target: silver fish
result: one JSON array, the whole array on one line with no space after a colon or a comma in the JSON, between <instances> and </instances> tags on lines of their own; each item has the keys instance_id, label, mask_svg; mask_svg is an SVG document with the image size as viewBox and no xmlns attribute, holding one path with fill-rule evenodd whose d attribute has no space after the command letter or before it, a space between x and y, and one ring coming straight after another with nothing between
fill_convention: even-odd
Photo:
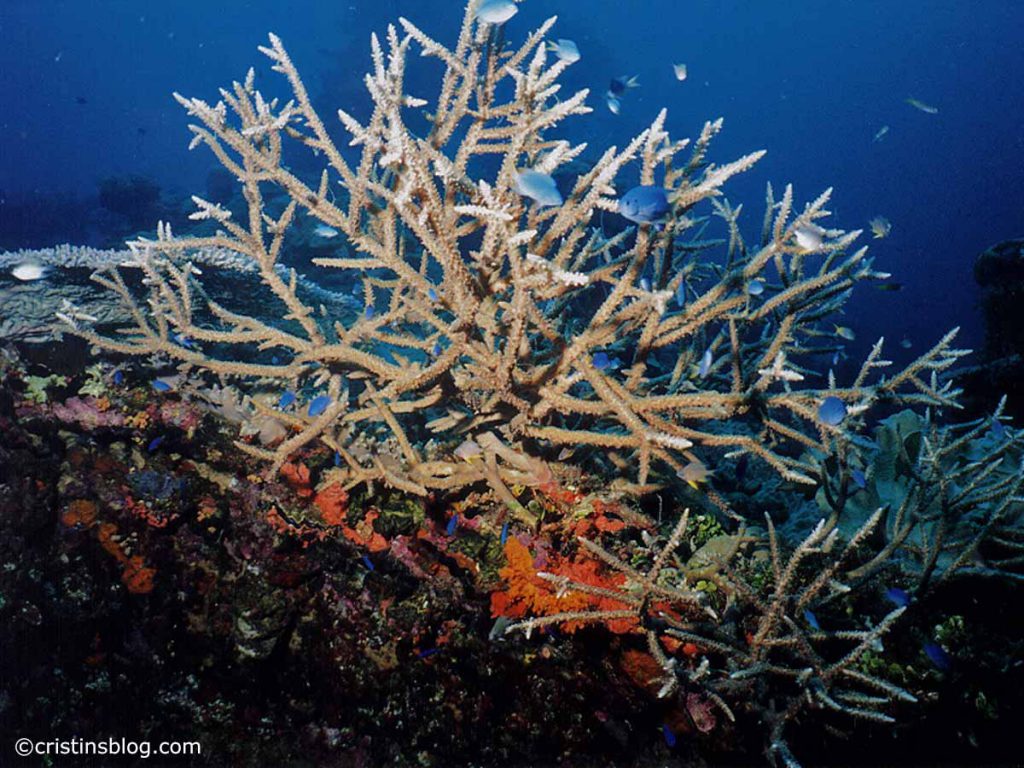
<instances>
[{"instance_id":1,"label":"silver fish","mask_svg":"<svg viewBox=\"0 0 1024 768\"><path fill-rule=\"evenodd\" d=\"M518 6L510 0L483 0L477 8L476 13L476 18L481 21L486 23L498 25L503 24L518 12Z\"/></svg>"},{"instance_id":2,"label":"silver fish","mask_svg":"<svg viewBox=\"0 0 1024 768\"><path fill-rule=\"evenodd\" d=\"M548 174L532 170L525 170L516 174L515 181L515 189L519 194L532 199L542 206L553 205L561 205L563 201L562 197L553 178Z\"/></svg>"},{"instance_id":3,"label":"silver fish","mask_svg":"<svg viewBox=\"0 0 1024 768\"><path fill-rule=\"evenodd\" d=\"M548 42L547 47L548 51L553 52L558 59L569 63L573 63L581 59L581 55L577 45L573 40L564 38L552 42Z\"/></svg>"},{"instance_id":4,"label":"silver fish","mask_svg":"<svg viewBox=\"0 0 1024 768\"><path fill-rule=\"evenodd\" d=\"M26 262L19 264L12 268L11 273L17 280L26 282L38 280L46 276L50 268L35 262Z\"/></svg>"}]
</instances>

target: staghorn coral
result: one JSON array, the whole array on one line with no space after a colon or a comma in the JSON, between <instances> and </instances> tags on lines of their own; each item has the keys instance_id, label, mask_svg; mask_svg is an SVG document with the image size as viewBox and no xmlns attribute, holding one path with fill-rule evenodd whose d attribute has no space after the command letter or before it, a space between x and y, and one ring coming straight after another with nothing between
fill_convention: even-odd
<instances>
[{"instance_id":1,"label":"staghorn coral","mask_svg":"<svg viewBox=\"0 0 1024 768\"><path fill-rule=\"evenodd\" d=\"M950 579L966 576L980 576L1022 580L1024 541L1019 527L1024 509L1024 433L1003 425L1005 397L992 416L961 424L941 425L929 416L923 417L905 410L883 421L876 430L876 439L872 448L857 450L847 464L849 448L837 452L834 459L822 461L824 479L818 493L819 505L837 522L861 521L878 509L883 511L884 542L869 560L849 573L851 580L866 581L884 569L898 568L918 598ZM862 489L853 479L854 466L864 466L861 476ZM828 473L830 463L837 471Z\"/></svg>"},{"instance_id":2,"label":"staghorn coral","mask_svg":"<svg viewBox=\"0 0 1024 768\"><path fill-rule=\"evenodd\" d=\"M669 138L664 111L623 149L610 148L573 180L561 204L542 207L517 193L517 175L526 170L552 174L566 168L587 149L556 138L555 130L567 117L587 114L586 90L560 99L558 79L569 63L548 60L543 41L555 21L550 18L518 48L508 48L469 3L455 46L444 46L405 19L372 42L372 70L364 79L375 108L363 122L341 110L338 115L359 155L353 160L331 139L280 39L260 49L292 87L290 101L267 100L255 86L253 69L214 103L176 96L194 120L192 148L205 144L241 185L249 209L243 218L196 196L194 220L216 224L216 235L181 237L162 224L155 239L133 241L131 267L143 270L145 299L116 266L103 267L93 278L117 295L133 318L130 327L111 337L69 316L73 330L103 349L138 355L158 354L190 369L302 391L318 407L273 414L294 432L274 448L238 445L278 470L298 451L318 439L338 453L348 472L345 487L377 480L417 495L487 482L509 504L515 501L507 485L549 447L584 447L634 471L638 487L650 487L653 472L680 471L697 449L757 455L790 481L814 483L816 466L799 458L798 450L827 448L829 438L861 425L865 409L880 400L951 407L956 393L940 376L963 352L952 348L953 331L902 371L883 377L880 342L851 383L801 387L829 347L821 322L842 306L856 282L886 276L873 270L865 249L850 250L859 233L824 228L828 190L797 213L791 187L776 201L770 187L761 242L749 249L738 231L738 208L714 199L731 177L750 168L764 154L758 151L720 166L707 161L709 145L723 121L708 122L694 143ZM361 312L342 321L302 297L296 272L281 269L288 232L307 217L338 230L348 242L346 255L312 260L360 286ZM666 221L606 236L593 214L617 211L616 184L635 163L641 184L661 184L672 202ZM255 313L218 303L193 261L210 251L234 253L271 296ZM413 48L445 65L439 91L432 103L404 92L404 72ZM491 435L476 462L427 457L420 447L434 432L453 440ZM325 164L319 179L304 179L281 163L285 145L315 153ZM697 206L710 200L730 233L724 254L715 257ZM351 446L368 434L398 443L400 459L356 455ZM826 396L842 399L851 416L841 425L823 423L816 410ZM621 366L605 365L599 353L624 359ZM764 292L746 290L754 279L765 284Z\"/></svg>"},{"instance_id":3,"label":"staghorn coral","mask_svg":"<svg viewBox=\"0 0 1024 768\"><path fill-rule=\"evenodd\" d=\"M713 580L726 595L724 604L711 605L707 594L690 586L699 573L691 567L671 567L688 531L689 509L684 512L668 539L654 552L647 570L639 570L596 542L580 539L583 548L626 579L620 586L595 586L562 574L539 572L537 577L554 585L557 596L564 596L567 610L535 616L505 627L506 633L566 624L630 622L644 635L649 652L661 667L659 698L675 694L690 711L695 699L708 702L734 723L739 708L767 727L767 755L790 767L799 765L786 742L785 729L809 710L822 710L880 723L895 722L886 710L897 702L915 702L915 696L891 682L858 669L857 662L873 648L907 609L899 606L865 628L822 629L810 610L835 595L851 591L843 582L860 546L871 536L883 515L880 508L842 545L837 526L824 519L784 558L783 547L767 514L767 583L758 570L730 565L744 536L734 536L731 551L715 558L717 574L700 569L699 576ZM588 596L602 598L601 608L580 608ZM685 643L692 661L682 663L675 651Z\"/></svg>"}]
</instances>

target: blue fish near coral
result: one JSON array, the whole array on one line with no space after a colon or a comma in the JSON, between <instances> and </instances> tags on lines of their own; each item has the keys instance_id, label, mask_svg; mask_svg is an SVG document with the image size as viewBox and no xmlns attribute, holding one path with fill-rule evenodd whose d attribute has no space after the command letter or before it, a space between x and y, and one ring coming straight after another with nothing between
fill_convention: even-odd
<instances>
[{"instance_id":1,"label":"blue fish near coral","mask_svg":"<svg viewBox=\"0 0 1024 768\"><path fill-rule=\"evenodd\" d=\"M1006 437L1006 429L998 419L993 419L990 430L991 436L998 441L1003 441Z\"/></svg>"},{"instance_id":2,"label":"blue fish near coral","mask_svg":"<svg viewBox=\"0 0 1024 768\"><path fill-rule=\"evenodd\" d=\"M326 409L331 402L331 398L326 395L321 395L314 398L308 405L307 414L310 417L315 417L321 415Z\"/></svg>"},{"instance_id":3,"label":"blue fish near coral","mask_svg":"<svg viewBox=\"0 0 1024 768\"><path fill-rule=\"evenodd\" d=\"M864 490L867 485L867 481L865 473L860 470L856 469L851 472L851 478L859 490Z\"/></svg>"},{"instance_id":4,"label":"blue fish near coral","mask_svg":"<svg viewBox=\"0 0 1024 768\"><path fill-rule=\"evenodd\" d=\"M147 447L147 451L151 453L157 450L165 439L165 436L161 435L151 440Z\"/></svg>"},{"instance_id":5,"label":"blue fish near coral","mask_svg":"<svg viewBox=\"0 0 1024 768\"><path fill-rule=\"evenodd\" d=\"M928 641L923 644L923 649L925 653L934 666L941 671L946 671L950 668L952 661L948 653L937 643L932 641Z\"/></svg>"},{"instance_id":6,"label":"blue fish near coral","mask_svg":"<svg viewBox=\"0 0 1024 768\"><path fill-rule=\"evenodd\" d=\"M599 371L607 369L611 365L611 361L607 353L600 351L593 355L592 362L593 367Z\"/></svg>"},{"instance_id":7,"label":"blue fish near coral","mask_svg":"<svg viewBox=\"0 0 1024 768\"><path fill-rule=\"evenodd\" d=\"M291 391L286 391L281 394L276 407L280 410L284 410L293 404L296 399L296 394Z\"/></svg>"},{"instance_id":8,"label":"blue fish near coral","mask_svg":"<svg viewBox=\"0 0 1024 768\"><path fill-rule=\"evenodd\" d=\"M113 384L119 386L123 384L124 380L124 375L122 371L118 369L113 372L112 378Z\"/></svg>"},{"instance_id":9,"label":"blue fish near coral","mask_svg":"<svg viewBox=\"0 0 1024 768\"><path fill-rule=\"evenodd\" d=\"M699 364L698 371L699 378L706 378L711 369L713 361L713 354L710 346L704 353Z\"/></svg>"},{"instance_id":10,"label":"blue fish near coral","mask_svg":"<svg viewBox=\"0 0 1024 768\"><path fill-rule=\"evenodd\" d=\"M509 523L506 521L503 525L500 533L499 542L503 548L508 539L509 529Z\"/></svg>"},{"instance_id":11,"label":"blue fish near coral","mask_svg":"<svg viewBox=\"0 0 1024 768\"><path fill-rule=\"evenodd\" d=\"M811 610L807 609L804 612L804 617L810 627L817 631L821 631L821 627L819 622L814 613Z\"/></svg>"},{"instance_id":12,"label":"blue fish near coral","mask_svg":"<svg viewBox=\"0 0 1024 768\"><path fill-rule=\"evenodd\" d=\"M640 224L658 222L665 218L671 208L665 191L662 187L650 185L641 185L633 188L623 195L618 202L618 210L621 215L632 222Z\"/></svg>"},{"instance_id":13,"label":"blue fish near coral","mask_svg":"<svg viewBox=\"0 0 1024 768\"><path fill-rule=\"evenodd\" d=\"M542 206L561 205L563 201L554 179L548 174L533 170L525 170L516 174L515 181L515 189L520 195L530 198Z\"/></svg>"},{"instance_id":14,"label":"blue fish near coral","mask_svg":"<svg viewBox=\"0 0 1024 768\"><path fill-rule=\"evenodd\" d=\"M172 386L166 381L161 379L155 379L152 383L152 388L158 392L168 392L172 390Z\"/></svg>"},{"instance_id":15,"label":"blue fish near coral","mask_svg":"<svg viewBox=\"0 0 1024 768\"><path fill-rule=\"evenodd\" d=\"M449 538L455 535L459 522L459 518L458 514L454 514L450 519L447 525L446 530L446 534Z\"/></svg>"},{"instance_id":16,"label":"blue fish near coral","mask_svg":"<svg viewBox=\"0 0 1024 768\"><path fill-rule=\"evenodd\" d=\"M911 595L906 591L898 587L890 587L885 590L885 598L894 605L899 608L908 606L911 601Z\"/></svg>"},{"instance_id":17,"label":"blue fish near coral","mask_svg":"<svg viewBox=\"0 0 1024 768\"><path fill-rule=\"evenodd\" d=\"M666 744L670 749L675 747L677 740L675 734L666 722L662 727L663 734Z\"/></svg>"},{"instance_id":18,"label":"blue fish near coral","mask_svg":"<svg viewBox=\"0 0 1024 768\"><path fill-rule=\"evenodd\" d=\"M629 90L639 86L638 75L628 76L624 75L612 79L609 85L608 94L614 97L618 97L623 95Z\"/></svg>"},{"instance_id":19,"label":"blue fish near coral","mask_svg":"<svg viewBox=\"0 0 1024 768\"><path fill-rule=\"evenodd\" d=\"M848 412L845 403L837 397L833 396L827 396L820 404L818 410L818 417L824 423L831 426L837 426L842 423L846 417Z\"/></svg>"},{"instance_id":20,"label":"blue fish near coral","mask_svg":"<svg viewBox=\"0 0 1024 768\"><path fill-rule=\"evenodd\" d=\"M499 25L504 23L517 13L518 9L517 5L511 0L483 0L476 9L476 18L481 21L491 24Z\"/></svg>"},{"instance_id":21,"label":"blue fish near coral","mask_svg":"<svg viewBox=\"0 0 1024 768\"><path fill-rule=\"evenodd\" d=\"M435 289L432 287L428 289L427 295L431 302L435 302L439 299L438 295Z\"/></svg>"},{"instance_id":22,"label":"blue fish near coral","mask_svg":"<svg viewBox=\"0 0 1024 768\"><path fill-rule=\"evenodd\" d=\"M179 345L186 349L195 349L195 344L188 338L181 333L175 333L172 338Z\"/></svg>"},{"instance_id":23,"label":"blue fish near coral","mask_svg":"<svg viewBox=\"0 0 1024 768\"><path fill-rule=\"evenodd\" d=\"M559 60L571 63L578 61L581 57L577 44L572 39L557 39L557 42L548 42L547 47L548 51L554 53Z\"/></svg>"}]
</instances>

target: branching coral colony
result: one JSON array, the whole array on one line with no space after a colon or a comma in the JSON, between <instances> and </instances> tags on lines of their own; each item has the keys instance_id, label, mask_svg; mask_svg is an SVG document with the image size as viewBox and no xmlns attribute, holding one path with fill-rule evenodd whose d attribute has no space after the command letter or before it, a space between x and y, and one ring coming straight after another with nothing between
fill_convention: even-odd
<instances>
[{"instance_id":1,"label":"branching coral colony","mask_svg":"<svg viewBox=\"0 0 1024 768\"><path fill-rule=\"evenodd\" d=\"M949 406L955 393L937 377L963 353L951 348L952 332L902 372L869 382L882 361L877 348L850 385L798 390L791 386L810 371L799 364L828 344L818 322L843 304L855 282L878 277L863 250L847 251L859 233L821 228L828 191L795 216L791 189L769 207L760 246L749 251L739 237L733 210L719 206L731 229L725 264L700 264L693 256L708 246L694 208L763 155L759 151L719 167L704 160L721 121L706 124L687 161L677 160L689 143L668 138L664 112L623 150L607 149L590 171L577 177L563 204L541 207L516 192L518 172L556 173L586 149L550 137L562 119L589 112L584 91L556 100L565 61L548 64L543 43L553 18L510 53L495 43L491 26L477 21L470 3L455 49L445 48L404 19L387 33L388 51L373 37L373 71L365 78L375 109L365 125L341 110L338 115L362 152L357 166L349 163L330 137L279 39L262 50L289 81L294 97L285 104L266 100L254 86L253 71L213 105L177 96L195 119L193 147L205 143L242 184L249 211L244 221L197 197L195 219L213 219L220 228L213 236L177 237L162 225L158 239L130 244L150 292L141 305L117 268L95 275L127 304L135 327L113 338L81 326L79 333L99 347L128 354L159 354L190 368L324 395L315 408L274 414L296 432L272 450L239 444L279 468L294 452L319 439L342 455L352 485L377 479L417 494L522 475L513 455L547 446L593 446L635 456L636 482L648 484L654 464L680 471L696 447L755 454L791 481L814 483L817 469L792 449L822 449L848 426L823 422L817 412L825 396L840 398L854 417L879 399ZM352 255L314 260L321 267L342 270L361 283L364 311L350 324L318 322L318 308L301 302L294 283L276 269L289 229L302 212L345 234ZM250 259L280 305L257 316L234 312L209 299L189 255L222 248ZM642 184L662 183L673 203L663 226L643 225L607 239L591 222L596 211L616 212L615 178L636 160ZM404 70L413 44L446 67L426 137L409 130L405 117L427 103L403 92ZM497 432L501 437L481 445L484 462L429 461L416 446L431 431L473 439ZM353 438L370 428L393 439L401 451L397 461L360 460L348 449ZM286 141L304 145L326 162L318 184L310 186L281 162ZM496 168L489 178L472 178L477 166ZM286 192L287 202L274 206L273 188ZM759 296L748 289L755 279L766 283Z\"/></svg>"},{"instance_id":2,"label":"branching coral colony","mask_svg":"<svg viewBox=\"0 0 1024 768\"><path fill-rule=\"evenodd\" d=\"M1003 562L1019 561L1019 538L1002 527L1012 510L1001 504L969 532L957 527L954 512L1018 494L1020 470L977 476L953 455L975 432L935 432L909 471L912 486L890 522L883 510L869 510L844 545L837 541L840 521L866 463L856 433L875 403L954 407L957 391L941 376L961 355L950 333L908 367L884 376L881 341L846 385L815 370L835 350L823 321L841 308L858 281L885 278L853 244L860 233L824 228L828 191L797 212L791 187L776 201L770 187L760 242L749 248L739 233L737 209L719 199L724 183L759 160L760 151L719 167L705 158L722 121L708 123L694 143L670 140L663 112L622 150L611 148L573 181L562 203L541 206L519 192L524 170L565 177L585 149L552 136L564 118L589 113L584 90L560 101L558 79L569 63L547 61L544 40L555 19L548 20L516 50L509 50L469 3L456 46L448 49L405 20L372 43L373 67L365 81L375 107L366 122L338 111L360 158L352 164L333 141L279 39L261 49L291 84L291 101L266 100L255 87L253 70L213 104L177 96L195 120L193 147L205 144L241 183L248 209L243 221L199 197L193 219L213 221L217 234L180 238L162 224L157 239L132 242L133 263L102 269L94 278L119 296L134 322L114 336L100 334L77 312L64 315L75 331L101 349L173 360L184 371L239 378L271 395L252 404L292 430L277 446L237 445L277 469L303 448L319 440L339 455L343 485L381 482L417 495L487 484L525 522L535 522L509 488L543 481L557 455L601 453L629 472L629 486L641 492L706 457L724 463L749 455L765 462L786 480L821 487L832 514L786 557L769 521L767 566L760 577L722 559L706 573L730 598L716 610L693 586L674 556L687 531L684 517L644 573L593 542L583 546L627 579L621 592L551 577L560 589L603 597L622 609L526 620L524 629L571 619L609 621L633 617L665 669L663 693L686 689L734 717L728 699L763 703L773 757L793 761L781 731L808 706L884 722L884 705L911 695L855 664L903 611L897 608L868 628L825 632L799 624L800 613L836 596L851 577L862 585L911 540L919 541L918 589L966 564L984 535L1001 536ZM347 254L313 261L361 286L361 310L344 323L299 297L296 275L280 268L289 233L305 215L344 234ZM216 302L204 284L217 272L192 266L214 252L246 262L278 304L250 315ZM635 162L641 184L663 187L670 205L665 219L606 236L594 214L618 212L616 183ZM404 92L406 59L414 47L443 64L440 92L432 104ZM312 184L281 162L288 144L311 151L325 166ZM665 639L694 643L705 654L701 663L682 670ZM887 529L889 542L875 560L858 549L876 529ZM711 214L725 220L728 240L704 239ZM144 301L124 272L143 271ZM299 392L302 408L286 409L282 392ZM951 479L936 498L927 485L945 475ZM954 562L944 553L953 540L960 546ZM421 138L409 124L429 124ZM746 625L733 616L744 605Z\"/></svg>"}]
</instances>

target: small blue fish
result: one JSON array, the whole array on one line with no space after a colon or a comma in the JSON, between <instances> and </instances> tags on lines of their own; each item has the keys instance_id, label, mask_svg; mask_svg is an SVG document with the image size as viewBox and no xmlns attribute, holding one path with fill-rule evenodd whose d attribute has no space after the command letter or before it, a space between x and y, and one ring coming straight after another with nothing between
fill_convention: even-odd
<instances>
[{"instance_id":1,"label":"small blue fish","mask_svg":"<svg viewBox=\"0 0 1024 768\"><path fill-rule=\"evenodd\" d=\"M939 644L932 641L926 641L922 646L925 653L934 666L941 671L946 671L951 667L952 659L948 654Z\"/></svg>"},{"instance_id":2,"label":"small blue fish","mask_svg":"<svg viewBox=\"0 0 1024 768\"><path fill-rule=\"evenodd\" d=\"M427 658L439 652L441 650L437 648L431 648L420 651L417 655L419 659L423 659Z\"/></svg>"},{"instance_id":3,"label":"small blue fish","mask_svg":"<svg viewBox=\"0 0 1024 768\"><path fill-rule=\"evenodd\" d=\"M756 279L749 282L746 288L748 294L752 296L758 296L764 293L764 283L761 281Z\"/></svg>"},{"instance_id":4,"label":"small blue fish","mask_svg":"<svg viewBox=\"0 0 1024 768\"><path fill-rule=\"evenodd\" d=\"M592 363L593 367L598 370L605 370L610 366L611 362L609 356L604 351L599 351L592 356Z\"/></svg>"},{"instance_id":5,"label":"small blue fish","mask_svg":"<svg viewBox=\"0 0 1024 768\"><path fill-rule=\"evenodd\" d=\"M113 383L118 386L122 385L124 381L124 373L118 369L113 372L112 379Z\"/></svg>"},{"instance_id":6,"label":"small blue fish","mask_svg":"<svg viewBox=\"0 0 1024 768\"><path fill-rule=\"evenodd\" d=\"M157 450L166 437L162 435L157 437L150 441L147 447L147 451L151 453Z\"/></svg>"},{"instance_id":7,"label":"small blue fish","mask_svg":"<svg viewBox=\"0 0 1024 768\"><path fill-rule=\"evenodd\" d=\"M562 205L563 199L552 176L538 171L530 170L524 170L516 174L514 187L518 193L535 201L541 206Z\"/></svg>"},{"instance_id":8,"label":"small blue fish","mask_svg":"<svg viewBox=\"0 0 1024 768\"><path fill-rule=\"evenodd\" d=\"M172 338L174 342L186 349L194 349L195 347L194 343L184 335L180 333L175 333Z\"/></svg>"},{"instance_id":9,"label":"small blue fish","mask_svg":"<svg viewBox=\"0 0 1024 768\"><path fill-rule=\"evenodd\" d=\"M912 599L910 594L902 588L896 587L890 587L885 590L885 597L898 608L905 607L909 605Z\"/></svg>"},{"instance_id":10,"label":"small blue fish","mask_svg":"<svg viewBox=\"0 0 1024 768\"><path fill-rule=\"evenodd\" d=\"M557 58L568 63L574 63L580 59L581 55L577 45L572 39L559 39L555 42L548 41L547 50L554 53Z\"/></svg>"},{"instance_id":11,"label":"small blue fish","mask_svg":"<svg viewBox=\"0 0 1024 768\"><path fill-rule=\"evenodd\" d=\"M479 21L491 24L499 25L504 23L517 13L519 7L511 0L483 0L476 9L476 17Z\"/></svg>"},{"instance_id":12,"label":"small blue fish","mask_svg":"<svg viewBox=\"0 0 1024 768\"><path fill-rule=\"evenodd\" d=\"M855 469L851 471L851 478L858 489L863 490L866 488L867 482L865 474L863 471Z\"/></svg>"},{"instance_id":13,"label":"small blue fish","mask_svg":"<svg viewBox=\"0 0 1024 768\"><path fill-rule=\"evenodd\" d=\"M435 289L432 287L428 289L427 295L431 302L436 302L440 299Z\"/></svg>"},{"instance_id":14,"label":"small blue fish","mask_svg":"<svg viewBox=\"0 0 1024 768\"><path fill-rule=\"evenodd\" d=\"M670 749L675 747L677 742L676 736L667 723L663 723L662 730L666 744Z\"/></svg>"},{"instance_id":15,"label":"small blue fish","mask_svg":"<svg viewBox=\"0 0 1024 768\"><path fill-rule=\"evenodd\" d=\"M685 304L686 292L686 286L685 281L681 281L676 290L675 297L676 302L679 308L683 308Z\"/></svg>"},{"instance_id":16,"label":"small blue fish","mask_svg":"<svg viewBox=\"0 0 1024 768\"><path fill-rule=\"evenodd\" d=\"M375 309L373 305L367 305L364 311L364 315L367 320L372 319L375 313Z\"/></svg>"},{"instance_id":17,"label":"small blue fish","mask_svg":"<svg viewBox=\"0 0 1024 768\"><path fill-rule=\"evenodd\" d=\"M818 410L818 417L823 423L833 426L837 426L843 422L847 415L847 408L844 402L836 396L827 396L820 404Z\"/></svg>"},{"instance_id":18,"label":"small blue fish","mask_svg":"<svg viewBox=\"0 0 1024 768\"><path fill-rule=\"evenodd\" d=\"M640 286L642 290L647 291L651 291L651 282L649 278L645 277L640 279Z\"/></svg>"},{"instance_id":19,"label":"small blue fish","mask_svg":"<svg viewBox=\"0 0 1024 768\"><path fill-rule=\"evenodd\" d=\"M440 343L435 343L432 349L432 353L435 357L440 356L443 350Z\"/></svg>"},{"instance_id":20,"label":"small blue fish","mask_svg":"<svg viewBox=\"0 0 1024 768\"><path fill-rule=\"evenodd\" d=\"M624 76L613 78L610 82L608 94L615 97L622 96L628 90L639 86L638 75L630 76Z\"/></svg>"},{"instance_id":21,"label":"small blue fish","mask_svg":"<svg viewBox=\"0 0 1024 768\"><path fill-rule=\"evenodd\" d=\"M821 631L821 627L814 613L808 609L804 609L804 617L809 625L816 631Z\"/></svg>"},{"instance_id":22,"label":"small blue fish","mask_svg":"<svg viewBox=\"0 0 1024 768\"><path fill-rule=\"evenodd\" d=\"M335 467L341 467L343 462L340 452L336 451L335 450L333 459L333 463Z\"/></svg>"},{"instance_id":23,"label":"small blue fish","mask_svg":"<svg viewBox=\"0 0 1024 768\"><path fill-rule=\"evenodd\" d=\"M321 395L316 397L309 403L307 413L308 417L315 417L321 415L326 409L331 402L331 398L326 395Z\"/></svg>"},{"instance_id":24,"label":"small blue fish","mask_svg":"<svg viewBox=\"0 0 1024 768\"><path fill-rule=\"evenodd\" d=\"M499 543L503 548L506 543L508 539L509 529L509 523L506 521L503 525L501 531L499 539Z\"/></svg>"},{"instance_id":25,"label":"small blue fish","mask_svg":"<svg viewBox=\"0 0 1024 768\"><path fill-rule=\"evenodd\" d=\"M842 350L837 350L831 359L831 365L836 366L840 362L842 355Z\"/></svg>"},{"instance_id":26,"label":"small blue fish","mask_svg":"<svg viewBox=\"0 0 1024 768\"><path fill-rule=\"evenodd\" d=\"M656 222L662 220L670 210L670 205L665 191L662 187L650 185L641 185L633 188L620 198L618 202L618 210L621 215L632 222L640 224Z\"/></svg>"},{"instance_id":27,"label":"small blue fish","mask_svg":"<svg viewBox=\"0 0 1024 768\"><path fill-rule=\"evenodd\" d=\"M280 410L284 410L294 403L296 399L296 394L292 391L286 391L281 394L276 407Z\"/></svg>"},{"instance_id":28,"label":"small blue fish","mask_svg":"<svg viewBox=\"0 0 1024 768\"><path fill-rule=\"evenodd\" d=\"M712 349L709 347L702 356L698 370L698 374L701 379L706 378L710 371L713 361Z\"/></svg>"},{"instance_id":29,"label":"small blue fish","mask_svg":"<svg viewBox=\"0 0 1024 768\"><path fill-rule=\"evenodd\" d=\"M316 226L313 231L315 236L326 239L330 239L338 236L339 232L332 227L321 223Z\"/></svg>"},{"instance_id":30,"label":"small blue fish","mask_svg":"<svg viewBox=\"0 0 1024 768\"><path fill-rule=\"evenodd\" d=\"M370 572L375 571L375 567L373 563L368 556L365 555L361 558L363 563Z\"/></svg>"},{"instance_id":31,"label":"small blue fish","mask_svg":"<svg viewBox=\"0 0 1024 768\"><path fill-rule=\"evenodd\" d=\"M459 518L458 514L454 514L450 519L447 525L446 530L446 535L450 537L454 536L456 532L458 526Z\"/></svg>"},{"instance_id":32,"label":"small blue fish","mask_svg":"<svg viewBox=\"0 0 1024 768\"><path fill-rule=\"evenodd\" d=\"M1003 441L1006 437L1006 429L998 419L993 419L990 430L990 434L998 441Z\"/></svg>"},{"instance_id":33,"label":"small blue fish","mask_svg":"<svg viewBox=\"0 0 1024 768\"><path fill-rule=\"evenodd\" d=\"M163 380L159 379L155 379L152 383L153 389L159 392L169 392L172 388L170 384Z\"/></svg>"}]
</instances>

